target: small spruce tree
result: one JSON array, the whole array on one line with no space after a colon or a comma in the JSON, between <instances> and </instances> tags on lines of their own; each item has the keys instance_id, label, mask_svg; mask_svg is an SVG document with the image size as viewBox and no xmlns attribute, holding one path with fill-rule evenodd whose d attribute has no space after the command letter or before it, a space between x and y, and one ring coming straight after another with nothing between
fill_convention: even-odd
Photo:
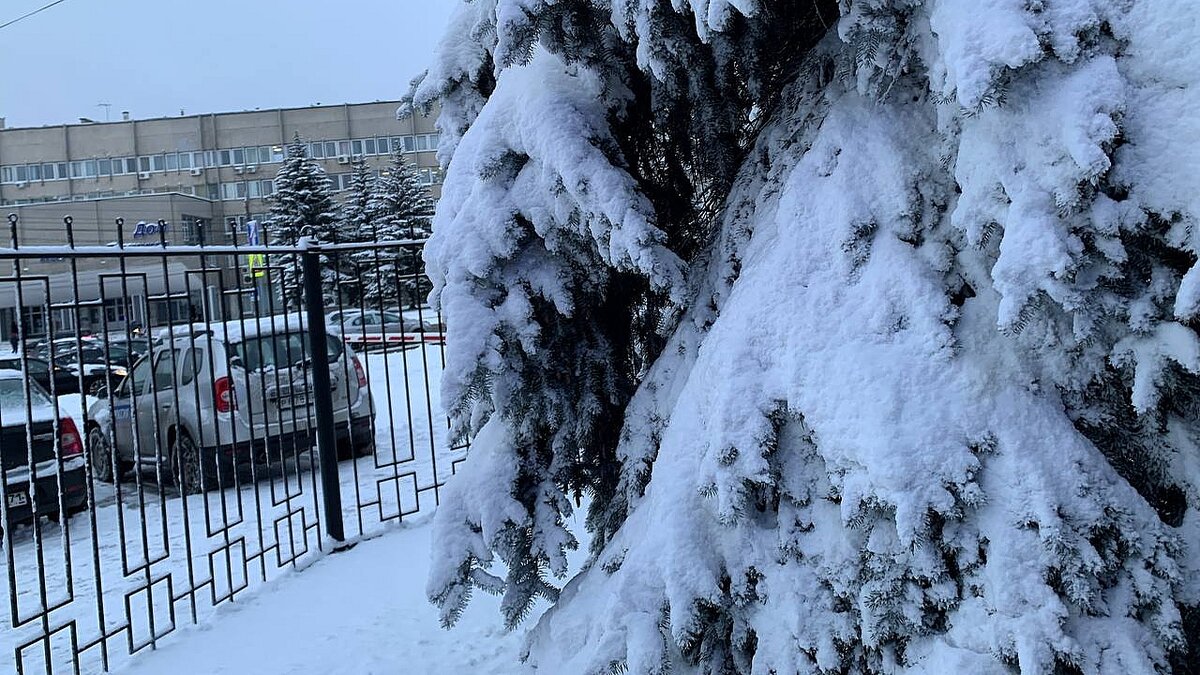
<instances>
[{"instance_id":1,"label":"small spruce tree","mask_svg":"<svg viewBox=\"0 0 1200 675\"><path fill-rule=\"evenodd\" d=\"M336 206L330 192L328 178L320 165L308 158L306 145L297 133L288 150L288 155L275 178L275 191L269 199L271 204L268 225L269 242L275 246L295 246L301 237L308 236L324 242L336 242L337 232ZM291 252L271 256L272 265L279 269L275 277L287 309L300 308L303 291L299 257ZM322 276L323 294L327 301L335 298L341 275L329 257L322 256Z\"/></svg>"},{"instance_id":2,"label":"small spruce tree","mask_svg":"<svg viewBox=\"0 0 1200 675\"><path fill-rule=\"evenodd\" d=\"M339 209L340 241L357 243L374 241L372 203L375 197L376 181L363 159L357 157L352 164L350 187ZM363 291L365 283L376 276L376 270L361 253L355 253L341 259L343 298L352 306L358 306L363 300Z\"/></svg>"},{"instance_id":3,"label":"small spruce tree","mask_svg":"<svg viewBox=\"0 0 1200 675\"><path fill-rule=\"evenodd\" d=\"M414 168L399 151L392 156L389 167L375 183L369 206L370 217L357 235L361 241L390 242L426 238L430 235L434 201L427 187L422 185ZM415 247L388 247L362 252L358 257L360 268L366 271L363 280L365 302L369 305L385 306L395 304L414 306L424 301L431 287L419 249Z\"/></svg>"}]
</instances>

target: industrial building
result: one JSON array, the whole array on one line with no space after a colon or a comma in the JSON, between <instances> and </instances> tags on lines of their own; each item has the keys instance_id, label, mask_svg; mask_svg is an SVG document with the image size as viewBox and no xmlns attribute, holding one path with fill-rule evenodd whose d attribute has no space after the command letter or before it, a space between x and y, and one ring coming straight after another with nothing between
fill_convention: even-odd
<instances>
[{"instance_id":1,"label":"industrial building","mask_svg":"<svg viewBox=\"0 0 1200 675\"><path fill-rule=\"evenodd\" d=\"M115 245L118 239L116 218L124 218L123 240L128 245L160 242L154 224L161 219L169 225L165 237L170 244L228 244L243 240L245 220L264 220L275 176L296 133L308 144L309 155L324 166L336 193L349 187L350 161L361 156L374 171L382 170L397 149L408 157L436 199L440 194L441 176L435 153L438 139L432 116L397 119L398 101L381 102L208 114L138 120L123 114L121 120L26 128L0 128L0 206L19 217L19 245L61 245L67 242L63 216L72 216L76 246ZM123 274L116 258L81 261L76 265L82 285L77 288L68 261L52 258L22 263L21 278L37 278L20 284L25 332L32 336L80 328L120 330L129 322L154 327L172 318L221 318L231 311L217 290L234 275L237 261L227 257L204 260L205 268L219 267L227 272L224 282L198 270L201 261L174 257L164 275L162 259L126 260ZM10 326L19 297L8 269L0 272L0 316L0 325ZM70 301L92 303L84 312L53 311L52 304ZM146 300L182 292L190 299Z\"/></svg>"}]
</instances>

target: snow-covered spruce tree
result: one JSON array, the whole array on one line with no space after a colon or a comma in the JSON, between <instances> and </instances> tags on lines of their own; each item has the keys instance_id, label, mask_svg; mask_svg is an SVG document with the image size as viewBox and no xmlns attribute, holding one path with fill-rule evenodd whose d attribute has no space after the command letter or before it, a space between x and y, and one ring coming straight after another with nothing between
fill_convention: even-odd
<instances>
[{"instance_id":1,"label":"snow-covered spruce tree","mask_svg":"<svg viewBox=\"0 0 1200 675\"><path fill-rule=\"evenodd\" d=\"M422 184L414 167L406 160L401 152L395 152L388 167L377 180L369 207L371 218L368 230L361 235L371 240L385 242L425 239L431 234L431 221L434 210L434 202L428 187ZM365 279L367 302L373 306L389 306L393 305L414 306L424 301L431 289L418 246L384 247L362 253L362 265L377 270Z\"/></svg>"},{"instance_id":2,"label":"snow-covered spruce tree","mask_svg":"<svg viewBox=\"0 0 1200 675\"><path fill-rule=\"evenodd\" d=\"M307 156L307 147L298 134L289 146L287 157L275 177L275 191L269 198L270 208L267 225L267 233L271 245L293 246L305 235L325 242L337 241L337 208L329 189L329 181L322 167ZM300 308L303 292L299 257L289 253L271 255L271 264L280 268L273 280L288 309ZM329 257L322 254L321 263L323 293L328 302L336 298L336 290L342 275Z\"/></svg>"},{"instance_id":3,"label":"snow-covered spruce tree","mask_svg":"<svg viewBox=\"0 0 1200 675\"><path fill-rule=\"evenodd\" d=\"M558 672L1189 672L1196 662L1200 589L1200 374L1199 161L1199 8L1181 0L1049 0L1037 3L859 0L825 3L710 0L476 0L462 4L433 66L413 92L417 109L439 98L447 178L426 257L449 332L443 395L458 433L473 438L471 455L443 494L429 594L451 624L475 587L502 594L505 617L515 625L538 596L555 602L530 635L529 658ZM592 555L560 594L551 576L566 574L573 498L588 495Z\"/></svg>"},{"instance_id":4,"label":"snow-covered spruce tree","mask_svg":"<svg viewBox=\"0 0 1200 675\"><path fill-rule=\"evenodd\" d=\"M341 243L357 243L374 241L373 211L371 206L377 182L363 158L355 158L351 165L350 186L340 204L338 215L338 236ZM350 306L358 306L363 302L365 289L378 274L375 266L362 251L338 257L339 266L344 274L341 289L343 299Z\"/></svg>"}]
</instances>

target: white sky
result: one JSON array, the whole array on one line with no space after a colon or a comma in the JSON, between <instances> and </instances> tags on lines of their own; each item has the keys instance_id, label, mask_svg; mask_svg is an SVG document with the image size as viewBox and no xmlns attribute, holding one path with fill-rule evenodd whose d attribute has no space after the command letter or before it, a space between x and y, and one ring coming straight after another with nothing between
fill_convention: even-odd
<instances>
[{"instance_id":1,"label":"white sky","mask_svg":"<svg viewBox=\"0 0 1200 675\"><path fill-rule=\"evenodd\" d=\"M0 113L11 127L77 122L81 116L104 121L105 111L98 103L112 103L110 119L117 120L125 109L136 119L198 113L395 99L406 93L409 80L424 69L456 0L69 0L0 31ZM0 24L46 4L51 0L0 0Z\"/></svg>"}]
</instances>

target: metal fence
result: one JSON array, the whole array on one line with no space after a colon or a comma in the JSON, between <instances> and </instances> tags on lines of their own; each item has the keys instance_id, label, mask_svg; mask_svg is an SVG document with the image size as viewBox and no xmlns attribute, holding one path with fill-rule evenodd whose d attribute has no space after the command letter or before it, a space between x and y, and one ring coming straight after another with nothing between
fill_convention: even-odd
<instances>
[{"instance_id":1,"label":"metal fence","mask_svg":"<svg viewBox=\"0 0 1200 675\"><path fill-rule=\"evenodd\" d=\"M156 245L128 245L119 234L114 245L75 245L71 218L63 219L63 246L21 246L19 221L9 216L10 246L0 251L0 311L13 353L0 346L0 516L9 624L0 633L0 673L77 673L109 671L182 626L205 621L215 607L339 547L430 510L466 448L451 446L437 396L443 361L440 317L424 306L409 306L429 288L418 263L423 240L327 245L305 240L293 247L240 244L236 235L217 245L171 246L161 222ZM30 317L41 317L45 335L34 335Z\"/></svg>"}]
</instances>

